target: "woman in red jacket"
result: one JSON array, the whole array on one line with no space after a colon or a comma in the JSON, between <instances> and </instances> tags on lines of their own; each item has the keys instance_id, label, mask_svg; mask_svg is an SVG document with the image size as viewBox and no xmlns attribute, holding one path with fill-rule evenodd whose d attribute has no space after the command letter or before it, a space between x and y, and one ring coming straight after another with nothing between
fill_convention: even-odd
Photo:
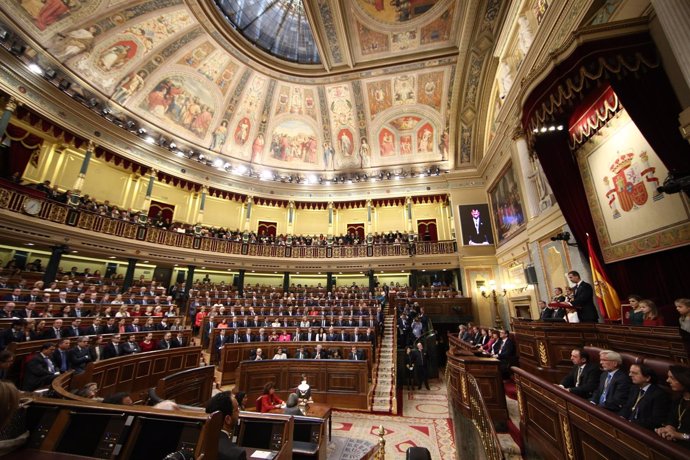
<instances>
[{"instance_id":1,"label":"woman in red jacket","mask_svg":"<svg viewBox=\"0 0 690 460\"><path fill-rule=\"evenodd\" d=\"M155 350L155 343L153 340L153 335L152 333L148 333L145 337L145 338L140 344L141 352L146 352Z\"/></svg>"},{"instance_id":2,"label":"woman in red jacket","mask_svg":"<svg viewBox=\"0 0 690 460\"><path fill-rule=\"evenodd\" d=\"M262 413L270 412L273 409L279 409L284 402L280 398L275 395L275 386L273 382L268 382L264 387L263 391L263 395L259 397L257 407Z\"/></svg>"}]
</instances>

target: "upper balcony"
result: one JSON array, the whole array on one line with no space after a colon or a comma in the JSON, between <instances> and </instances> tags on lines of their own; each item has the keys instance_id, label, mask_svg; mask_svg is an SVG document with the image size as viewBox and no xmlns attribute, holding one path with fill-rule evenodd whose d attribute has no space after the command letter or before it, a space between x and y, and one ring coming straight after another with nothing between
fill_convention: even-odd
<instances>
[{"instance_id":1,"label":"upper balcony","mask_svg":"<svg viewBox=\"0 0 690 460\"><path fill-rule=\"evenodd\" d=\"M266 270L330 270L334 271L372 269L448 269L458 267L457 241L431 241L397 244L374 244L310 246L252 244L191 234L185 234L105 216L46 199L43 194L34 190L3 181L0 190L0 213L3 217L0 232L4 240L21 244L28 242L66 245L94 255L144 258L162 263L203 264L220 268L256 268Z\"/></svg>"}]
</instances>

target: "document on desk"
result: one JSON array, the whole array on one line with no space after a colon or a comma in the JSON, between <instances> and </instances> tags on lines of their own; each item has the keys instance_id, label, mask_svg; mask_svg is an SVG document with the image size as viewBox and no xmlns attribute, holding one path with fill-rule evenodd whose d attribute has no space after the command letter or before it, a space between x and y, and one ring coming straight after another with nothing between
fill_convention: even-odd
<instances>
[{"instance_id":1,"label":"document on desk","mask_svg":"<svg viewBox=\"0 0 690 460\"><path fill-rule=\"evenodd\" d=\"M269 451L265 451L257 450L252 454L250 458L265 459L272 459L276 456L276 452Z\"/></svg>"}]
</instances>

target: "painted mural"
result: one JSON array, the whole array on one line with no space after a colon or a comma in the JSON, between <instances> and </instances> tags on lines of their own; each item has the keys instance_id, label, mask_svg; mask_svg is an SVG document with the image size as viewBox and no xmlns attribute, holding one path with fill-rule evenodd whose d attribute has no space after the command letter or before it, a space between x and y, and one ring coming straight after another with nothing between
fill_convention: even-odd
<instances>
[{"instance_id":1,"label":"painted mural","mask_svg":"<svg viewBox=\"0 0 690 460\"><path fill-rule=\"evenodd\" d=\"M40 31L44 31L48 27L57 22L66 19L74 12L79 10L84 2L76 0L65 1L61 0L20 0L20 5L33 20L35 25Z\"/></svg>"},{"instance_id":2,"label":"painted mural","mask_svg":"<svg viewBox=\"0 0 690 460\"><path fill-rule=\"evenodd\" d=\"M183 128L202 138L206 135L213 117L216 104L211 93L201 82L182 75L176 75L163 78L152 88L140 104L139 108L172 125Z\"/></svg>"},{"instance_id":3,"label":"painted mural","mask_svg":"<svg viewBox=\"0 0 690 460\"><path fill-rule=\"evenodd\" d=\"M390 51L390 40L388 34L379 33L358 22L357 27L358 36L362 55L366 56L372 54L386 52Z\"/></svg>"},{"instance_id":4,"label":"painted mural","mask_svg":"<svg viewBox=\"0 0 690 460\"><path fill-rule=\"evenodd\" d=\"M212 150L230 158L294 170L340 170L408 164L447 159L451 148L447 122L454 61L436 62L432 68L409 63L391 72L383 65L354 76L335 74L321 83L307 84L306 80L288 75L278 80L247 66L238 55L219 46L213 35L190 12L184 0L11 0L0 3L0 10L9 17L16 17L32 38L85 82L73 81L69 91L87 98L109 94L111 114L126 117L129 110L191 144ZM374 62L378 56L389 62L390 53L410 53L424 45L450 40L459 11L452 0L356 0L348 3L350 16L346 18L355 38L355 60Z\"/></svg>"},{"instance_id":5,"label":"painted mural","mask_svg":"<svg viewBox=\"0 0 690 460\"><path fill-rule=\"evenodd\" d=\"M392 89L390 80L380 80L382 81L371 82L366 84L368 99L368 107L371 118L373 119L381 112L391 107L392 105Z\"/></svg>"},{"instance_id":6,"label":"painted mural","mask_svg":"<svg viewBox=\"0 0 690 460\"><path fill-rule=\"evenodd\" d=\"M430 10L440 0L357 0L357 3L360 7L367 15L380 22L391 24L399 24L420 17Z\"/></svg>"},{"instance_id":7,"label":"painted mural","mask_svg":"<svg viewBox=\"0 0 690 460\"><path fill-rule=\"evenodd\" d=\"M420 41L421 45L426 45L446 41L450 39L450 35L454 13L454 5L452 2L451 6L438 17L426 25L421 28L421 39Z\"/></svg>"},{"instance_id":8,"label":"painted mural","mask_svg":"<svg viewBox=\"0 0 690 460\"><path fill-rule=\"evenodd\" d=\"M439 111L441 111L443 82L443 72L438 71L419 75L418 80L418 84L417 99L418 103L427 105Z\"/></svg>"},{"instance_id":9,"label":"painted mural","mask_svg":"<svg viewBox=\"0 0 690 460\"><path fill-rule=\"evenodd\" d=\"M317 145L317 137L314 128L305 122L300 120L289 120L281 123L273 129L269 149L268 155L264 155L264 164L271 164L284 167L295 168L315 169L320 166Z\"/></svg>"}]
</instances>

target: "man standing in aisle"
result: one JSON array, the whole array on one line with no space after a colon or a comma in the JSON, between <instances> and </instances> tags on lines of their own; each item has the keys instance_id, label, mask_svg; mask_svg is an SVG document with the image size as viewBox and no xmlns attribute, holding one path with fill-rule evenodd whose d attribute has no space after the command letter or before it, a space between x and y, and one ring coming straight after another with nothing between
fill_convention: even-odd
<instances>
[{"instance_id":1,"label":"man standing in aisle","mask_svg":"<svg viewBox=\"0 0 690 460\"><path fill-rule=\"evenodd\" d=\"M428 391L430 389L428 381L428 362L429 358L428 353L424 350L422 342L418 342L416 346L417 348L414 355L414 366L416 374L418 389L422 389L422 382Z\"/></svg>"}]
</instances>

